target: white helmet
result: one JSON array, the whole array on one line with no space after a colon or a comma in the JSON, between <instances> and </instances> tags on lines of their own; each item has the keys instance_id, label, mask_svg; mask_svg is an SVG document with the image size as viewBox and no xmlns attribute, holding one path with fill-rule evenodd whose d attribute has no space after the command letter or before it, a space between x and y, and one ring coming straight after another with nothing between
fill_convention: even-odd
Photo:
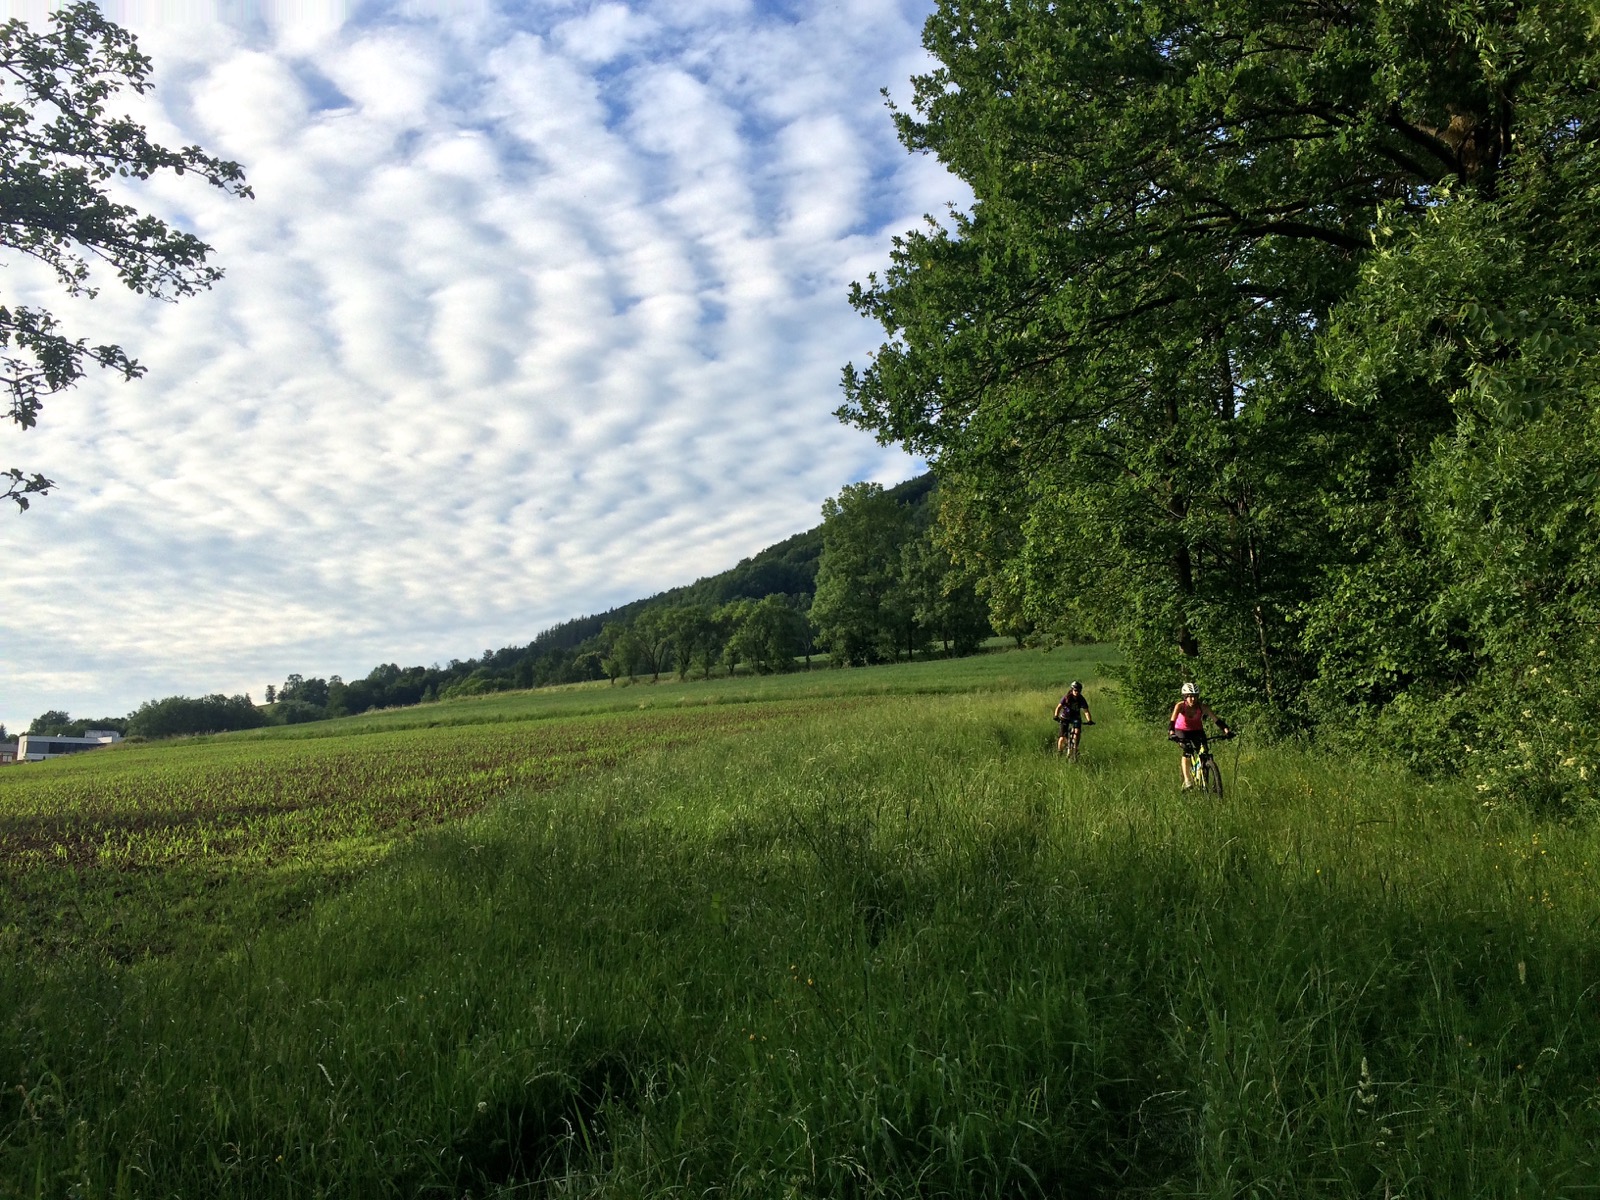
<instances>
[{"instance_id":1,"label":"white helmet","mask_svg":"<svg viewBox=\"0 0 1600 1200\"><path fill-rule=\"evenodd\" d=\"M1185 682L1181 688L1181 695L1186 696L1194 696L1198 695L1198 689L1196 684L1192 682Z\"/></svg>"}]
</instances>

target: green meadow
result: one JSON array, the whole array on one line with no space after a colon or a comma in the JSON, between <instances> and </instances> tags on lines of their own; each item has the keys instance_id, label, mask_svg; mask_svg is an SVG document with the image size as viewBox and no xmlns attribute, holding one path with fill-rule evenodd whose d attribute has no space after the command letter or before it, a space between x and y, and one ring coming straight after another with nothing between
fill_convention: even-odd
<instances>
[{"instance_id":1,"label":"green meadow","mask_svg":"<svg viewBox=\"0 0 1600 1200\"><path fill-rule=\"evenodd\" d=\"M1121 709L1090 648L773 677L503 695L245 735L126 747L0 773L0 857L7 865L0 982L0 1197L622 1196L1573 1197L1600 1195L1600 905L1593 884L1597 834L1352 759L1240 739L1223 750L1225 798L1180 794L1175 753L1157 728ZM1052 704L1072 676L1085 678L1096 718L1077 765L1050 755Z\"/></svg>"}]
</instances>

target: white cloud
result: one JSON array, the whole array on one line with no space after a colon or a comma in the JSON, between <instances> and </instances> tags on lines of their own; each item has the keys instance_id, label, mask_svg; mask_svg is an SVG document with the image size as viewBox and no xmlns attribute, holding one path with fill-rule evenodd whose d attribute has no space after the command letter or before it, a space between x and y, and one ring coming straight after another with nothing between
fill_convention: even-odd
<instances>
[{"instance_id":1,"label":"white cloud","mask_svg":"<svg viewBox=\"0 0 1600 1200\"><path fill-rule=\"evenodd\" d=\"M638 13L621 3L600 3L581 15L559 24L553 32L565 52L578 61L595 64L606 64L638 48L654 35L660 26L652 19Z\"/></svg>"},{"instance_id":2,"label":"white cloud","mask_svg":"<svg viewBox=\"0 0 1600 1200\"><path fill-rule=\"evenodd\" d=\"M876 91L920 67L919 12L885 0L859 0L790 20L743 2L547 2L522 8L415 4L391 10L273 3L246 22L195 12L124 13L156 60L156 92L134 109L165 141L195 143L244 162L258 198L234 202L185 177L127 192L135 202L187 223L213 244L229 275L214 292L168 307L106 288L95 302L65 302L25 267L6 269L5 297L51 303L76 334L123 341L150 369L137 384L94 378L48 406L39 430L7 437L7 459L46 470L63 489L7 523L0 717L14 726L50 706L101 717L171 692L260 690L290 672L360 675L380 661L429 662L527 640L547 625L709 573L815 522L820 501L857 477L894 482L915 464L834 421L839 367L882 339L844 303L846 283L887 262L889 236L962 193L935 165L900 150Z\"/></svg>"}]
</instances>

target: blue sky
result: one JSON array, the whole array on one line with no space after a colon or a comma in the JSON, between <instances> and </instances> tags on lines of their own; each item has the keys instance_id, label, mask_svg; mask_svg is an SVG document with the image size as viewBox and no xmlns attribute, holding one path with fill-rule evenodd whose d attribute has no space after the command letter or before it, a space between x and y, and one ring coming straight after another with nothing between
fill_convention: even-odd
<instances>
[{"instance_id":1,"label":"blue sky","mask_svg":"<svg viewBox=\"0 0 1600 1200\"><path fill-rule=\"evenodd\" d=\"M96 718L169 694L261 692L291 672L359 676L381 661L433 663L527 641L548 625L711 573L819 520L819 503L852 480L900 481L918 464L833 420L841 365L866 357L882 335L847 306L847 286L886 264L891 237L966 195L936 162L899 147L878 89L903 97L927 62L918 37L930 4L883 0L804 4L718 0L351 3L144 2L103 4L155 60L154 92L123 105L168 144L195 144L244 164L257 199L235 202L187 178L130 188L128 199L200 234L229 274L213 292L170 306L125 294L110 279L96 300L66 300L24 263L6 263L0 301L48 303L76 335L120 342L149 368L135 384L94 377L48 404L37 430L3 432L3 463L46 472L62 486L23 516L0 514L7 564L0 581L0 720L15 730L49 707ZM10 2L5 15L40 20L49 6Z\"/></svg>"}]
</instances>

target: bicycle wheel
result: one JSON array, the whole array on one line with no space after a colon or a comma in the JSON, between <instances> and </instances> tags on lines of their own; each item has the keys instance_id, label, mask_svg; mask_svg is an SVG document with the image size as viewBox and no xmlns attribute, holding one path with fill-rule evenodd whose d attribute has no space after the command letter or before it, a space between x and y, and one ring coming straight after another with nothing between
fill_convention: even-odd
<instances>
[{"instance_id":1,"label":"bicycle wheel","mask_svg":"<svg viewBox=\"0 0 1600 1200\"><path fill-rule=\"evenodd\" d=\"M1067 756L1070 761L1077 761L1081 734L1080 728L1074 727L1071 731L1068 736Z\"/></svg>"},{"instance_id":2,"label":"bicycle wheel","mask_svg":"<svg viewBox=\"0 0 1600 1200\"><path fill-rule=\"evenodd\" d=\"M1220 768L1208 754L1201 763L1202 783L1204 790L1220 798L1223 794L1223 784Z\"/></svg>"}]
</instances>

